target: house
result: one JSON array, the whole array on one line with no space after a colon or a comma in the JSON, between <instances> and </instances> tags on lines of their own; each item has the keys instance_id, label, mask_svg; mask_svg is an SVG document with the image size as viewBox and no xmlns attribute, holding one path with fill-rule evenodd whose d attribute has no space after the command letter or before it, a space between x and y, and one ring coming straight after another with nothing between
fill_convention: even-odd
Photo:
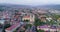
<instances>
[{"instance_id":1,"label":"house","mask_svg":"<svg viewBox=\"0 0 60 32\"><path fill-rule=\"evenodd\" d=\"M51 21L52 19L53 18L50 17L46 18L48 21Z\"/></svg>"},{"instance_id":2,"label":"house","mask_svg":"<svg viewBox=\"0 0 60 32\"><path fill-rule=\"evenodd\" d=\"M46 14L48 12L44 10L38 10L37 12L40 14Z\"/></svg>"},{"instance_id":3,"label":"house","mask_svg":"<svg viewBox=\"0 0 60 32\"><path fill-rule=\"evenodd\" d=\"M60 21L60 18L58 18L57 21Z\"/></svg>"},{"instance_id":4,"label":"house","mask_svg":"<svg viewBox=\"0 0 60 32\"><path fill-rule=\"evenodd\" d=\"M57 31L60 32L60 27L59 28L58 26Z\"/></svg>"},{"instance_id":5,"label":"house","mask_svg":"<svg viewBox=\"0 0 60 32\"><path fill-rule=\"evenodd\" d=\"M27 16L23 16L22 20L24 21L25 20L29 20L30 22L34 22L35 20L35 16L33 15L25 15Z\"/></svg>"},{"instance_id":6,"label":"house","mask_svg":"<svg viewBox=\"0 0 60 32\"><path fill-rule=\"evenodd\" d=\"M37 30L42 29L40 30L48 31L49 29L50 28L46 25L42 26L38 26L37 29Z\"/></svg>"},{"instance_id":7,"label":"house","mask_svg":"<svg viewBox=\"0 0 60 32\"><path fill-rule=\"evenodd\" d=\"M60 18L58 18L57 21L58 26L60 26Z\"/></svg>"},{"instance_id":8,"label":"house","mask_svg":"<svg viewBox=\"0 0 60 32\"><path fill-rule=\"evenodd\" d=\"M51 26L50 28L50 32L56 32L57 30L58 29L54 26Z\"/></svg>"},{"instance_id":9,"label":"house","mask_svg":"<svg viewBox=\"0 0 60 32\"><path fill-rule=\"evenodd\" d=\"M20 28L20 23L16 23L18 24L15 24L10 27L5 29L6 32L12 32L18 28L19 26Z\"/></svg>"},{"instance_id":10,"label":"house","mask_svg":"<svg viewBox=\"0 0 60 32\"><path fill-rule=\"evenodd\" d=\"M12 19L10 22L11 25L13 25L21 22L15 21Z\"/></svg>"},{"instance_id":11,"label":"house","mask_svg":"<svg viewBox=\"0 0 60 32\"><path fill-rule=\"evenodd\" d=\"M30 20L30 16L23 16L22 20Z\"/></svg>"},{"instance_id":12,"label":"house","mask_svg":"<svg viewBox=\"0 0 60 32\"><path fill-rule=\"evenodd\" d=\"M46 16L44 15L42 15L39 17L42 22L46 22Z\"/></svg>"},{"instance_id":13,"label":"house","mask_svg":"<svg viewBox=\"0 0 60 32\"><path fill-rule=\"evenodd\" d=\"M36 15L32 14L30 16L30 22L34 22L35 20L35 16Z\"/></svg>"},{"instance_id":14,"label":"house","mask_svg":"<svg viewBox=\"0 0 60 32\"><path fill-rule=\"evenodd\" d=\"M37 30L41 30L40 29L45 31L56 32L57 30L58 29L54 26L45 25L41 26L37 26Z\"/></svg>"}]
</instances>

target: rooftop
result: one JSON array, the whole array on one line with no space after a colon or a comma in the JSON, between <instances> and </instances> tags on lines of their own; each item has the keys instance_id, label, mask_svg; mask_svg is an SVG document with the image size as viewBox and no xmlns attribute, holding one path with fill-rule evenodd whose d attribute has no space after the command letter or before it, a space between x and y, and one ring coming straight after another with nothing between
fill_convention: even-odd
<instances>
[{"instance_id":1,"label":"rooftop","mask_svg":"<svg viewBox=\"0 0 60 32\"><path fill-rule=\"evenodd\" d=\"M22 18L30 18L30 16L25 16Z\"/></svg>"},{"instance_id":2,"label":"rooftop","mask_svg":"<svg viewBox=\"0 0 60 32\"><path fill-rule=\"evenodd\" d=\"M16 23L18 24L13 25L10 27L5 30L8 30L10 31L17 27L20 23Z\"/></svg>"}]
</instances>

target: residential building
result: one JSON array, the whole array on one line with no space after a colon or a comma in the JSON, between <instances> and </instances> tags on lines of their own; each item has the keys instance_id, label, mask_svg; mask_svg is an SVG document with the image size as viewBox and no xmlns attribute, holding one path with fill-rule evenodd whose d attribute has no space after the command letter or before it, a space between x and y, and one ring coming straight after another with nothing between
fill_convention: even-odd
<instances>
[{"instance_id":1,"label":"residential building","mask_svg":"<svg viewBox=\"0 0 60 32\"><path fill-rule=\"evenodd\" d=\"M18 24L15 24L10 27L5 29L6 32L12 32L18 28L19 26L20 28L20 23L16 23Z\"/></svg>"},{"instance_id":2,"label":"residential building","mask_svg":"<svg viewBox=\"0 0 60 32\"><path fill-rule=\"evenodd\" d=\"M46 18L48 21L51 21L52 19L53 18L50 17Z\"/></svg>"},{"instance_id":3,"label":"residential building","mask_svg":"<svg viewBox=\"0 0 60 32\"><path fill-rule=\"evenodd\" d=\"M46 22L46 16L45 15L41 15L40 18L40 19L42 22Z\"/></svg>"},{"instance_id":4,"label":"residential building","mask_svg":"<svg viewBox=\"0 0 60 32\"><path fill-rule=\"evenodd\" d=\"M45 25L41 26L37 26L37 30L41 30L39 29L46 31L54 32L58 31L56 27L54 26Z\"/></svg>"},{"instance_id":5,"label":"residential building","mask_svg":"<svg viewBox=\"0 0 60 32\"><path fill-rule=\"evenodd\" d=\"M23 16L22 20L24 21L25 20L29 20L30 22L34 22L35 20L35 16L33 15L25 15L27 16Z\"/></svg>"}]
</instances>

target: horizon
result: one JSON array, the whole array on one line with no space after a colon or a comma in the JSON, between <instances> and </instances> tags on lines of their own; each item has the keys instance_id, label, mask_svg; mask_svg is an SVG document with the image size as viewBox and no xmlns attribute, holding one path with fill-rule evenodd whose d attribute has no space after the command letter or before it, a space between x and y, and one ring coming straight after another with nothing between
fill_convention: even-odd
<instances>
[{"instance_id":1,"label":"horizon","mask_svg":"<svg viewBox=\"0 0 60 32\"><path fill-rule=\"evenodd\" d=\"M0 3L12 4L21 5L30 5L34 6L41 5L51 5L56 4L54 5L60 4L60 0L0 0Z\"/></svg>"},{"instance_id":2,"label":"horizon","mask_svg":"<svg viewBox=\"0 0 60 32\"><path fill-rule=\"evenodd\" d=\"M60 5L60 4L45 4L47 5L24 5L26 6L45 6L56 5ZM0 3L0 5L16 5L21 6L19 5L23 5L25 4L17 4L5 3Z\"/></svg>"}]
</instances>

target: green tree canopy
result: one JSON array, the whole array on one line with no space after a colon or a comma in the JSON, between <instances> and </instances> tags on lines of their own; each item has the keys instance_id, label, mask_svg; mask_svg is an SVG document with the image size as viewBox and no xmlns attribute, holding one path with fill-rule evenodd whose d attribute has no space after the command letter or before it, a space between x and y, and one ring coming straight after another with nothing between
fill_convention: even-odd
<instances>
[{"instance_id":1,"label":"green tree canopy","mask_svg":"<svg viewBox=\"0 0 60 32\"><path fill-rule=\"evenodd\" d=\"M43 25L47 23L41 21L40 19L36 18L35 19L34 25L37 26Z\"/></svg>"},{"instance_id":2,"label":"green tree canopy","mask_svg":"<svg viewBox=\"0 0 60 32\"><path fill-rule=\"evenodd\" d=\"M44 32L44 30L38 30L38 32Z\"/></svg>"}]
</instances>

